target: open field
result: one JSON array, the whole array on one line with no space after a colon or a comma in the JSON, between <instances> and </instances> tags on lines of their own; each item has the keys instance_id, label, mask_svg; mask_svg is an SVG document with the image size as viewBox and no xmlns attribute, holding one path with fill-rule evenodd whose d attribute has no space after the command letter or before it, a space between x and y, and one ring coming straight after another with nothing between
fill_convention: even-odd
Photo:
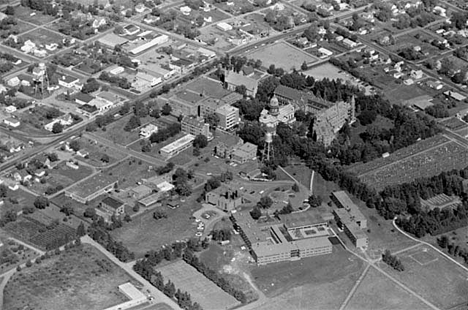
<instances>
[{"instance_id":1,"label":"open field","mask_svg":"<svg viewBox=\"0 0 468 310\"><path fill-rule=\"evenodd\" d=\"M307 310L338 309L361 274L364 269L364 265L361 260L351 255L340 246L335 246L333 254L318 256L304 259L294 262L283 262L261 267L254 267L252 271L253 278L258 286L267 296L271 298L267 303L259 307L258 310L307 309Z\"/></svg>"},{"instance_id":2,"label":"open field","mask_svg":"<svg viewBox=\"0 0 468 310\"><path fill-rule=\"evenodd\" d=\"M126 115L120 119L107 125L105 130L99 130L94 133L114 143L120 144L124 146L134 142L139 139L139 130L136 129L131 131L125 131L124 128L127 123L132 115Z\"/></svg>"},{"instance_id":3,"label":"open field","mask_svg":"<svg viewBox=\"0 0 468 310\"><path fill-rule=\"evenodd\" d=\"M268 68L272 63L278 68L282 68L288 72L294 68L299 69L301 65L304 61L309 64L317 61L317 58L285 42L279 42L274 44L265 46L247 54L246 57L252 59L260 59L262 62L262 66L266 67Z\"/></svg>"},{"instance_id":4,"label":"open field","mask_svg":"<svg viewBox=\"0 0 468 310\"><path fill-rule=\"evenodd\" d=\"M329 63L325 63L325 64L315 67L303 72L306 76L307 75L314 77L314 79L319 80L326 78L334 80L339 79L346 83L350 83L355 86L364 87L363 83L346 72L341 70L337 67Z\"/></svg>"},{"instance_id":5,"label":"open field","mask_svg":"<svg viewBox=\"0 0 468 310\"><path fill-rule=\"evenodd\" d=\"M445 258L433 249L426 247L423 245L398 255L405 267L405 271L401 272L396 271L385 265L384 269L394 277L414 291L419 295L441 309L449 309L458 305L467 303L468 297L467 272Z\"/></svg>"},{"instance_id":6,"label":"open field","mask_svg":"<svg viewBox=\"0 0 468 310\"><path fill-rule=\"evenodd\" d=\"M381 167L366 173L358 175L362 181L378 190L383 190L387 185L400 184L413 181L418 178L429 177L440 174L441 172L465 168L468 160L468 150L464 147L455 142L448 142L434 148L394 162Z\"/></svg>"},{"instance_id":7,"label":"open field","mask_svg":"<svg viewBox=\"0 0 468 310\"><path fill-rule=\"evenodd\" d=\"M74 248L52 257L14 274L5 287L4 296L4 309L14 310L18 309L57 310L69 309L80 310L100 310L127 301L126 297L118 292L117 286L132 280L125 272L116 266L97 250L91 246L85 245L78 248Z\"/></svg>"},{"instance_id":8,"label":"open field","mask_svg":"<svg viewBox=\"0 0 468 310\"><path fill-rule=\"evenodd\" d=\"M186 291L190 293L194 301L198 302L202 307L203 309L210 310L228 309L240 304L235 298L225 292L215 284L208 279L194 268L183 261L179 261L157 269L162 273L164 278L174 283L176 287L183 291Z\"/></svg>"},{"instance_id":9,"label":"open field","mask_svg":"<svg viewBox=\"0 0 468 310\"><path fill-rule=\"evenodd\" d=\"M35 24L40 26L50 22L55 19L53 16L46 15L38 11L32 10L29 8L20 5L15 7L14 6L15 16L15 17L21 20ZM30 16L33 11L36 15Z\"/></svg>"},{"instance_id":10,"label":"open field","mask_svg":"<svg viewBox=\"0 0 468 310\"><path fill-rule=\"evenodd\" d=\"M383 310L406 309L416 309L421 310L426 309L430 309L427 305L401 288L374 268L371 268L366 275L353 295L345 309L348 310L372 310L376 309Z\"/></svg>"},{"instance_id":11,"label":"open field","mask_svg":"<svg viewBox=\"0 0 468 310\"><path fill-rule=\"evenodd\" d=\"M228 280L234 288L243 291L247 298L247 302L255 300L259 296L243 276L244 268L243 264L252 258L247 251L240 251L239 249L244 243L239 235L234 235L231 239L231 243L226 246L221 246L217 244L211 244L208 250L202 252L199 259L208 266L222 274L224 278ZM217 224L224 221L220 221L214 226L218 230ZM223 223L225 224L231 220L228 220Z\"/></svg>"},{"instance_id":12,"label":"open field","mask_svg":"<svg viewBox=\"0 0 468 310\"><path fill-rule=\"evenodd\" d=\"M111 165L121 160L127 156L123 153L114 148L109 147L99 143L91 138L82 137L79 141L81 148L89 153L88 158L83 158L75 155L76 158L89 164L96 167L101 167ZM106 163L101 160L105 153L108 157L110 162Z\"/></svg>"},{"instance_id":13,"label":"open field","mask_svg":"<svg viewBox=\"0 0 468 310\"><path fill-rule=\"evenodd\" d=\"M201 205L195 201L200 194L202 189L198 189L188 198L183 202L178 202L181 207L173 209L166 207L157 207L167 213L167 219L155 220L152 215L153 211L145 212L133 218L132 222L125 224L123 227L110 232L116 240L120 241L132 251L136 254L137 257L141 257L149 250L159 249L162 245L192 237L195 235L197 226L195 221L191 219L192 213L201 208Z\"/></svg>"}]
</instances>

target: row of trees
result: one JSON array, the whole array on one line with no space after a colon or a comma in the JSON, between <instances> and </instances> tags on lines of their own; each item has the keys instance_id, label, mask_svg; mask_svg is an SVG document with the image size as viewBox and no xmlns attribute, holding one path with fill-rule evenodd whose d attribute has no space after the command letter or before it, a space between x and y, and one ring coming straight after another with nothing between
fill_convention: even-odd
<instances>
[{"instance_id":1,"label":"row of trees","mask_svg":"<svg viewBox=\"0 0 468 310\"><path fill-rule=\"evenodd\" d=\"M455 257L461 257L468 265L468 250L465 248L457 244L451 242L448 236L444 235L443 235L439 238L437 238L437 242L439 246L443 249L446 249L448 253L449 254Z\"/></svg>"},{"instance_id":2,"label":"row of trees","mask_svg":"<svg viewBox=\"0 0 468 310\"><path fill-rule=\"evenodd\" d=\"M382 255L382 260L391 267L398 271L404 271L405 268L400 259L398 259L396 255L392 255L390 251L387 249Z\"/></svg>"},{"instance_id":3,"label":"row of trees","mask_svg":"<svg viewBox=\"0 0 468 310\"><path fill-rule=\"evenodd\" d=\"M88 229L88 235L94 240L100 244L108 251L113 254L116 258L123 262L127 262L134 259L134 253L124 246L122 242L118 242L114 240L107 230L107 228L102 225L104 221L101 221L97 219L93 219L92 223Z\"/></svg>"},{"instance_id":4,"label":"row of trees","mask_svg":"<svg viewBox=\"0 0 468 310\"><path fill-rule=\"evenodd\" d=\"M180 133L181 129L181 125L178 123L173 123L171 124L165 128L158 130L158 132L154 133L150 136L149 141L152 143L160 143Z\"/></svg>"}]
</instances>

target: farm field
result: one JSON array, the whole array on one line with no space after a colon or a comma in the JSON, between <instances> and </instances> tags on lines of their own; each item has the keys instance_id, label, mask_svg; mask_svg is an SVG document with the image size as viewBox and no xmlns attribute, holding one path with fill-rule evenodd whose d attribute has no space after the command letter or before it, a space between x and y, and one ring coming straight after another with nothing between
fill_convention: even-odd
<instances>
[{"instance_id":1,"label":"farm field","mask_svg":"<svg viewBox=\"0 0 468 310\"><path fill-rule=\"evenodd\" d=\"M190 218L193 212L200 209L201 205L195 201L200 194L202 189L198 189L184 202L178 202L181 207L173 209L166 207L157 207L167 213L167 219L155 220L152 215L154 210L145 212L133 218L131 222L126 224L122 227L111 232L111 234L116 240L120 241L132 251L135 252L136 257L142 257L147 251L160 248L162 245L171 243L177 240L182 240L188 238L193 237L197 231L196 222Z\"/></svg>"},{"instance_id":2,"label":"farm field","mask_svg":"<svg viewBox=\"0 0 468 310\"><path fill-rule=\"evenodd\" d=\"M411 156L381 167L377 169L359 176L362 181L378 190L383 190L387 185L400 184L413 181L414 179L433 176L445 171L449 171L453 169L458 169L465 168L468 157L468 150L464 147L455 142L448 142L424 152Z\"/></svg>"},{"instance_id":3,"label":"farm field","mask_svg":"<svg viewBox=\"0 0 468 310\"><path fill-rule=\"evenodd\" d=\"M19 217L16 221L8 223L4 227L4 229L23 241L30 243L42 249L46 250L55 248L66 243L66 242L75 238L75 230L69 226L60 223L40 212L34 212L34 213Z\"/></svg>"},{"instance_id":4,"label":"farm field","mask_svg":"<svg viewBox=\"0 0 468 310\"><path fill-rule=\"evenodd\" d=\"M364 265L362 261L350 254L340 246L335 246L332 254L302 259L294 262L282 262L273 264L269 266L255 267L251 270L252 275L257 285L270 299L267 303L257 308L261 310L301 309L315 309L319 310L326 309L338 309L358 279L364 269Z\"/></svg>"},{"instance_id":5,"label":"farm field","mask_svg":"<svg viewBox=\"0 0 468 310\"><path fill-rule=\"evenodd\" d=\"M193 300L199 303L204 310L211 310L228 309L240 304L237 300L208 279L194 268L183 261L179 261L157 269L163 274L164 279L169 280L174 283L176 287L182 291L186 291L191 294Z\"/></svg>"},{"instance_id":6,"label":"farm field","mask_svg":"<svg viewBox=\"0 0 468 310\"><path fill-rule=\"evenodd\" d=\"M467 273L458 266L448 260L440 254L431 248L420 246L398 255L406 270L402 272L398 272L385 265L384 269L401 282L407 286L416 293L441 309L449 309L457 306L461 304L466 304L468 300L468 286L466 285Z\"/></svg>"},{"instance_id":7,"label":"farm field","mask_svg":"<svg viewBox=\"0 0 468 310\"><path fill-rule=\"evenodd\" d=\"M117 286L127 282L131 280L130 276L111 262L93 246L84 245L66 251L57 256L52 257L14 274L7 284L4 291L4 308L11 310L27 309L46 310L61 310L65 309L84 310L100 310L127 301L126 297L118 292Z\"/></svg>"},{"instance_id":8,"label":"farm field","mask_svg":"<svg viewBox=\"0 0 468 310\"><path fill-rule=\"evenodd\" d=\"M376 309L383 310L406 309L416 309L420 310L427 309L432 309L424 303L401 288L381 273L374 268L370 268L368 272L353 295L345 309L346 310L372 310Z\"/></svg>"},{"instance_id":9,"label":"farm field","mask_svg":"<svg viewBox=\"0 0 468 310\"><path fill-rule=\"evenodd\" d=\"M309 64L317 61L317 58L285 42L281 42L263 47L247 54L246 56L251 59L260 59L262 62L262 66L268 68L272 63L278 68L282 68L288 72L294 68L298 69L304 61Z\"/></svg>"}]
</instances>

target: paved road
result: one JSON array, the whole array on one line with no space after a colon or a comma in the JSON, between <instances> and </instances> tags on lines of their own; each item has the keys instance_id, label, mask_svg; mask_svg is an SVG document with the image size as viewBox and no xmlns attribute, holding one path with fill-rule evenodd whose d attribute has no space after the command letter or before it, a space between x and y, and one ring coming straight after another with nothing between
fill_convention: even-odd
<instances>
[{"instance_id":1,"label":"paved road","mask_svg":"<svg viewBox=\"0 0 468 310\"><path fill-rule=\"evenodd\" d=\"M100 251L107 257L116 264L124 270L131 276L144 285L142 291L149 291L151 295L155 298L155 303L161 302L165 303L171 307L175 310L182 310L177 304L177 303L168 297L158 290L153 286L146 280L138 274L132 268L135 262L130 263L126 264L118 260L117 258L88 236L82 237L82 242L92 245Z\"/></svg>"},{"instance_id":2,"label":"paved road","mask_svg":"<svg viewBox=\"0 0 468 310\"><path fill-rule=\"evenodd\" d=\"M6 285L9 280L17 270L13 269L8 272L2 275L3 276L3 280L0 284L0 310L3 310L3 295L4 289ZM7 310L9 309L4 309Z\"/></svg>"}]
</instances>

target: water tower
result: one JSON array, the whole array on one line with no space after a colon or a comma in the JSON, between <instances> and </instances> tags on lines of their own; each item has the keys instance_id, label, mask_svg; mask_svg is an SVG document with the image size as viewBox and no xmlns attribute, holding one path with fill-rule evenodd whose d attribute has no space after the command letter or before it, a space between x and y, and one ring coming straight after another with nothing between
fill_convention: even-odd
<instances>
[{"instance_id":1,"label":"water tower","mask_svg":"<svg viewBox=\"0 0 468 310\"><path fill-rule=\"evenodd\" d=\"M264 162L271 161L273 158L273 136L276 135L276 126L270 123L266 125L265 143L262 155L262 161Z\"/></svg>"},{"instance_id":2,"label":"water tower","mask_svg":"<svg viewBox=\"0 0 468 310\"><path fill-rule=\"evenodd\" d=\"M44 94L44 90L47 90L49 86L49 79L47 75L47 69L45 63L39 63L37 67L34 68L32 73L33 75L33 79L35 87L35 94L40 88L42 96Z\"/></svg>"}]
</instances>

